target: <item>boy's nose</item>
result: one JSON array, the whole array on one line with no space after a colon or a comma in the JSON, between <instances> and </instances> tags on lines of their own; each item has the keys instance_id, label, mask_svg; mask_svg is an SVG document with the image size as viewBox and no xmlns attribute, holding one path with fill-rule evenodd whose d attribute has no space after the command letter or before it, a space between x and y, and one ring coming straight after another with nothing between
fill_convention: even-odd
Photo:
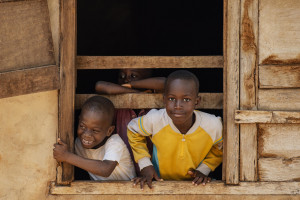
<instances>
[{"instance_id":1,"label":"boy's nose","mask_svg":"<svg viewBox=\"0 0 300 200\"><path fill-rule=\"evenodd\" d=\"M181 101L180 100L176 100L175 103L175 108L181 108L182 106Z\"/></svg>"},{"instance_id":2,"label":"boy's nose","mask_svg":"<svg viewBox=\"0 0 300 200\"><path fill-rule=\"evenodd\" d=\"M92 134L92 130L85 130L84 133L84 135L90 137Z\"/></svg>"}]
</instances>

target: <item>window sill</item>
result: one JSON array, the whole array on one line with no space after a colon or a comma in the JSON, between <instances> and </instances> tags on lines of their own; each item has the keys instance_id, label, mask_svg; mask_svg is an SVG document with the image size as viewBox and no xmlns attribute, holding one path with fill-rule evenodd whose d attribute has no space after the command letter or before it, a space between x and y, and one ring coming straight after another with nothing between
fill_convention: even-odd
<instances>
[{"instance_id":1,"label":"window sill","mask_svg":"<svg viewBox=\"0 0 300 200\"><path fill-rule=\"evenodd\" d=\"M143 190L139 190L139 186L133 187L132 182L128 181L111 181L107 182L85 181L73 181L70 186L59 186L54 183L56 182L51 182L50 189L50 194L57 195L68 195L85 194L89 195L93 194L108 195L112 195L116 194L121 195L144 194L152 195L156 194L165 195L176 195L189 194L193 195L197 194L206 195L239 195L243 194L264 195L270 194L274 195L293 194L300 194L300 182L240 182L240 185L236 186L225 185L224 182L219 181L215 181L204 186L201 185L197 186L193 186L190 181L173 181L153 182L153 189L150 190L146 185Z\"/></svg>"}]
</instances>

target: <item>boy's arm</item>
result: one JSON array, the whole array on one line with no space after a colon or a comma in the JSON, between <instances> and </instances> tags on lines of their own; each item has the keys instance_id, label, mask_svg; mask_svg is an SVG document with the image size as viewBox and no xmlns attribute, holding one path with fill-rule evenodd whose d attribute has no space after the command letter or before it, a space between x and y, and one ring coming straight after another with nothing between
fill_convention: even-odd
<instances>
[{"instance_id":1,"label":"boy's arm","mask_svg":"<svg viewBox=\"0 0 300 200\"><path fill-rule=\"evenodd\" d=\"M95 89L96 93L103 94L110 94L108 95L115 94L133 93L141 92L140 91L133 89L125 87L122 86L114 83L102 81L98 81L95 86Z\"/></svg>"},{"instance_id":2,"label":"boy's arm","mask_svg":"<svg viewBox=\"0 0 300 200\"><path fill-rule=\"evenodd\" d=\"M163 92L162 91L164 90L164 86L166 78L164 77L152 77L154 78L149 78L135 81L131 81L130 84L132 88L133 88L142 89L140 88L146 89L150 89Z\"/></svg>"},{"instance_id":3,"label":"boy's arm","mask_svg":"<svg viewBox=\"0 0 300 200\"><path fill-rule=\"evenodd\" d=\"M59 162L66 162L73 165L83 169L99 176L105 177L109 177L119 162L115 161L107 160L100 161L102 160L95 160L84 158L72 153L67 150L67 144L63 143L59 138L58 143L59 144L54 144L53 155L55 159Z\"/></svg>"}]
</instances>

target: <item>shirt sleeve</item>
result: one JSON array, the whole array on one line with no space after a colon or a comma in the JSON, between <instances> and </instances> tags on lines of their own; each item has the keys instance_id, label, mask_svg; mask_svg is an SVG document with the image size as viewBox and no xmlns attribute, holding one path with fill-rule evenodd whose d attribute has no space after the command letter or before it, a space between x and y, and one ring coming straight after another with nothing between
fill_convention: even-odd
<instances>
[{"instance_id":1,"label":"shirt sleeve","mask_svg":"<svg viewBox=\"0 0 300 200\"><path fill-rule=\"evenodd\" d=\"M146 137L152 135L153 131L153 124L155 123L153 120L153 116L155 116L155 112L158 110L153 109L147 114L141 117L136 118L130 121L128 125L127 131L128 139L130 145L132 149L135 161L137 162L141 159L146 157L150 158L151 157L149 153L149 151L147 147Z\"/></svg>"},{"instance_id":2,"label":"shirt sleeve","mask_svg":"<svg viewBox=\"0 0 300 200\"><path fill-rule=\"evenodd\" d=\"M114 138L110 138L105 145L105 153L103 159L104 160L117 161L119 163L122 157L124 150L125 144L122 144L118 139Z\"/></svg>"},{"instance_id":3,"label":"shirt sleeve","mask_svg":"<svg viewBox=\"0 0 300 200\"><path fill-rule=\"evenodd\" d=\"M209 171L214 171L216 167L217 167L222 163L223 155L223 142L222 131L223 131L221 119L218 117L215 124L215 129L216 133L214 143L212 147L201 164L198 166L197 170L206 175L207 175L211 172Z\"/></svg>"}]
</instances>

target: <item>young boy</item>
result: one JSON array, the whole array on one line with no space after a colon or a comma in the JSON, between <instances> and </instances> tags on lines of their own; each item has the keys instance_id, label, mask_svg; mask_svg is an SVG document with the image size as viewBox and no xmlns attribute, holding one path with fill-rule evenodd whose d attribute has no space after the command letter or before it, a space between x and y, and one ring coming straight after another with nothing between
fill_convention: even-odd
<instances>
[{"instance_id":1,"label":"young boy","mask_svg":"<svg viewBox=\"0 0 300 200\"><path fill-rule=\"evenodd\" d=\"M58 144L54 144L53 155L58 162L66 162L88 171L89 175L92 180L130 180L136 176L133 164L126 146L120 137L116 134L111 135L115 127L112 125L114 114L114 107L111 101L101 96L95 96L88 99L84 104L81 111L77 132L78 136L75 142L75 155L67 150L67 145L59 139Z\"/></svg>"},{"instance_id":2,"label":"young boy","mask_svg":"<svg viewBox=\"0 0 300 200\"><path fill-rule=\"evenodd\" d=\"M95 88L96 92L100 94L115 94L134 93L143 92L146 90L152 90L156 92L160 92L163 91L165 79L165 77L152 77L152 69L119 69L118 84L102 81L97 81ZM116 131L124 141L130 153L132 160L134 160L132 151L130 146L128 142L127 133L127 126L130 121L134 118L145 115L150 109L143 109L139 110L135 109L131 109L117 109L115 115ZM147 146L151 153L152 150L152 144L150 140L151 139L147 139ZM136 174L139 174L139 169L137 164L135 163Z\"/></svg>"},{"instance_id":3,"label":"young boy","mask_svg":"<svg viewBox=\"0 0 300 200\"><path fill-rule=\"evenodd\" d=\"M218 166L222 161L222 124L220 118L210 114L194 110L200 100L198 96L199 86L199 81L195 75L185 70L181 70L171 73L168 77L165 84L164 98L165 109L157 110L153 109L143 116L132 120L128 126L128 136L129 142L132 148L135 160L139 164L141 171L141 176L133 179L135 185L140 183L142 189L145 181L151 189L152 186L152 179L161 180L159 177L169 180L184 180L193 179L192 183L195 185L202 184L204 185L210 181L208 174ZM147 136L152 137L153 147L153 155L151 164L149 153L144 142Z\"/></svg>"}]
</instances>

